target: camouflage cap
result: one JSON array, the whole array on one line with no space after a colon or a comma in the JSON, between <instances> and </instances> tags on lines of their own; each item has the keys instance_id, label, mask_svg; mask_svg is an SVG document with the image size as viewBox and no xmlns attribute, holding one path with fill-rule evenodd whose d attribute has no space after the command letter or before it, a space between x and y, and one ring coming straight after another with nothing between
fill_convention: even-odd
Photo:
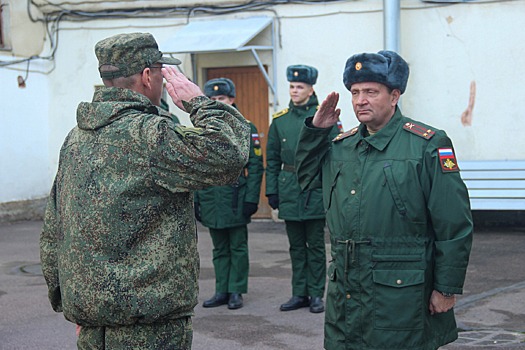
<instances>
[{"instance_id":1,"label":"camouflage cap","mask_svg":"<svg viewBox=\"0 0 525 350\"><path fill-rule=\"evenodd\" d=\"M315 84L318 76L318 70L313 67L305 65L292 65L287 68L287 80L290 82L301 82L313 85Z\"/></svg>"},{"instance_id":2,"label":"camouflage cap","mask_svg":"<svg viewBox=\"0 0 525 350\"><path fill-rule=\"evenodd\" d=\"M215 78L217 79L212 79L206 82L204 86L204 93L207 97L211 97L221 95L232 97L236 96L235 86L232 80L225 78Z\"/></svg>"},{"instance_id":3,"label":"camouflage cap","mask_svg":"<svg viewBox=\"0 0 525 350\"><path fill-rule=\"evenodd\" d=\"M99 70L101 78L106 79L111 79L131 76L140 72L145 68L150 66L154 63L173 65L177 65L182 62L175 58L163 56L152 34L148 33L126 33L117 35L101 40L95 46L95 53L99 62ZM100 71L100 68L105 65L109 65L119 68L115 71Z\"/></svg>"}]
</instances>

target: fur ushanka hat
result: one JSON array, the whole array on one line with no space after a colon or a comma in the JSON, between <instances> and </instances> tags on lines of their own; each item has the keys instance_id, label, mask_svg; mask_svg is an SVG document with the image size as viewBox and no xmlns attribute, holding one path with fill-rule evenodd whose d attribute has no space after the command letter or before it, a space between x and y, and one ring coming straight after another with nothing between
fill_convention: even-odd
<instances>
[{"instance_id":1,"label":"fur ushanka hat","mask_svg":"<svg viewBox=\"0 0 525 350\"><path fill-rule=\"evenodd\" d=\"M347 60L343 76L343 80L345 87L350 91L352 84L362 82L375 82L383 84L393 89L399 89L402 95L406 89L409 73L409 68L407 62L395 52L382 50L377 53L362 53L353 55Z\"/></svg>"}]
</instances>

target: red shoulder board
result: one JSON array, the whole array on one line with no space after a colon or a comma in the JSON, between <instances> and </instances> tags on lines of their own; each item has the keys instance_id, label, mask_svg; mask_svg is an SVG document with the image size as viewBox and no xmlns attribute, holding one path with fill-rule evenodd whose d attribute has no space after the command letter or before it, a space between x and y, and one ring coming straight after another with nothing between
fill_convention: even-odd
<instances>
[{"instance_id":1,"label":"red shoulder board","mask_svg":"<svg viewBox=\"0 0 525 350\"><path fill-rule=\"evenodd\" d=\"M338 134L332 141L332 142L336 142L341 140L347 137L352 136L356 134L358 130L358 127L354 127L354 128L348 131L341 133Z\"/></svg>"},{"instance_id":2,"label":"red shoulder board","mask_svg":"<svg viewBox=\"0 0 525 350\"><path fill-rule=\"evenodd\" d=\"M408 122L402 126L405 130L415 134L428 140L429 139L433 137L435 133L434 131L428 128L414 123Z\"/></svg>"},{"instance_id":3,"label":"red shoulder board","mask_svg":"<svg viewBox=\"0 0 525 350\"><path fill-rule=\"evenodd\" d=\"M458 172L459 170L455 156L454 151L451 147L445 147L441 148L438 148L438 152L440 164L443 172Z\"/></svg>"}]
</instances>

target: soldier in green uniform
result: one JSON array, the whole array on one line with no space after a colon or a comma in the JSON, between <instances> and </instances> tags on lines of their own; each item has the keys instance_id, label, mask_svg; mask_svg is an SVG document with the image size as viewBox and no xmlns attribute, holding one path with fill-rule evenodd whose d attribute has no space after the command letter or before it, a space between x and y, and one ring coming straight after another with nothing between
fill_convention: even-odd
<instances>
[{"instance_id":1,"label":"soldier in green uniform","mask_svg":"<svg viewBox=\"0 0 525 350\"><path fill-rule=\"evenodd\" d=\"M291 99L289 103L289 107L275 114L268 133L266 181L266 194L270 206L274 209L279 209L279 218L285 220L286 230L290 246L289 250L292 264L292 298L280 306L280 311L287 311L309 306L312 313L324 312L323 300L326 278L326 254L324 237L325 217L322 201L322 195L320 187L302 191L299 186L294 166L296 148L300 129L306 118L314 115L318 107L318 100L313 87L317 80L318 72L316 68L304 65L292 65L287 68L287 78L290 83L289 88ZM334 126L330 131L330 138L338 134L338 128Z\"/></svg>"},{"instance_id":2,"label":"soldier in green uniform","mask_svg":"<svg viewBox=\"0 0 525 350\"><path fill-rule=\"evenodd\" d=\"M48 286L48 296L54 311L63 312L66 319L81 326L77 345L79 349L190 349L192 341L192 316L197 303L199 263L193 205L193 191L210 186L223 185L235 182L248 159L250 139L248 123L236 109L206 98L200 89L170 65L181 63L178 59L163 57L151 33L130 33L116 35L98 42L95 50L104 87L95 92L92 102L80 102L77 111L77 125L68 135L60 151L59 166L46 208L43 231L40 238L40 252L43 273ZM194 129L178 125L159 110L163 77L169 94L178 107L189 113Z\"/></svg>"},{"instance_id":3,"label":"soldier in green uniform","mask_svg":"<svg viewBox=\"0 0 525 350\"><path fill-rule=\"evenodd\" d=\"M195 199L195 216L203 225L209 228L213 244L213 250L212 255L216 281L215 288L216 294L211 298L203 303L203 307L214 307L227 304L228 309L237 309L243 306L242 294L247 292L249 267L248 242L248 224L252 215L257 211L264 167L258 132L254 124L250 122L251 132L251 138L249 160L237 181L232 185L210 187L196 192ZM234 82L226 78L218 78L207 81L204 87L204 94L213 100L222 102L237 108L234 102L236 95Z\"/></svg>"},{"instance_id":4,"label":"soldier in green uniform","mask_svg":"<svg viewBox=\"0 0 525 350\"><path fill-rule=\"evenodd\" d=\"M356 54L347 60L343 80L352 97L353 108L360 125L330 141L326 137L339 116L338 93L332 92L323 102L315 116L306 120L301 133L296 155L296 167L301 187L306 189L321 179L331 241L331 263L329 267L325 321L325 346L326 350L435 349L458 338L453 308L456 300L455 294L461 294L470 254L473 227L468 194L460 175L452 143L445 132L405 117L397 105L400 96L405 90L409 73L408 64L392 50L375 53Z\"/></svg>"}]
</instances>

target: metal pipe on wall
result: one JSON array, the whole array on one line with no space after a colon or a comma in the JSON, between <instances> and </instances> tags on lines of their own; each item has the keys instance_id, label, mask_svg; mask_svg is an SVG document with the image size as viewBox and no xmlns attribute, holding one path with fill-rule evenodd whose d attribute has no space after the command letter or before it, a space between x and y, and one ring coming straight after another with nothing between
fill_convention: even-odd
<instances>
[{"instance_id":1,"label":"metal pipe on wall","mask_svg":"<svg viewBox=\"0 0 525 350\"><path fill-rule=\"evenodd\" d=\"M399 52L400 23L400 0L383 0L383 18L384 32L383 30L384 38L384 49L392 51Z\"/></svg>"}]
</instances>

